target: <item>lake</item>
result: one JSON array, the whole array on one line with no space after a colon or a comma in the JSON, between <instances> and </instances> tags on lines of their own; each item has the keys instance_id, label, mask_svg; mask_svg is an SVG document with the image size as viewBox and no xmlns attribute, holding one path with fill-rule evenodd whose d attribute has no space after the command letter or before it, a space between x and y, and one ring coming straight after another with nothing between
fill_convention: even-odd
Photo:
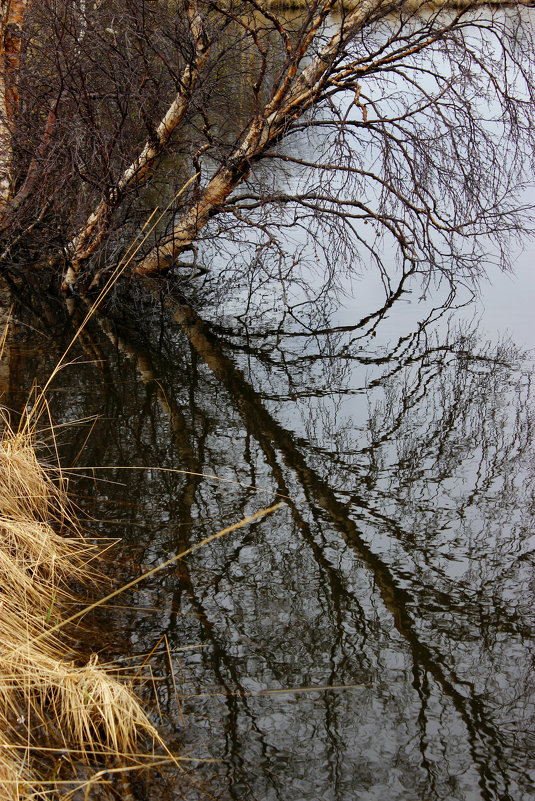
<instances>
[{"instance_id":1,"label":"lake","mask_svg":"<svg viewBox=\"0 0 535 801\"><path fill-rule=\"evenodd\" d=\"M127 671L143 663L143 696L170 749L188 761L133 780L134 797L270 801L526 801L535 797L534 714L535 486L533 364L533 246L515 258L515 276L491 270L475 295L467 286L409 278L395 297L386 297L382 278L365 265L359 277L341 276L331 292L311 283L285 294L271 282L232 279L232 251L215 255L210 272L185 283L173 278L142 293L122 287L88 323L48 391L55 440L43 420L43 452L53 462L56 447L89 537L109 545L105 570L117 586L281 499L286 505L216 539L118 599L92 620L101 661L113 660ZM14 420L27 403L34 383L43 386L87 312L83 299L58 297L44 272L3 285L2 306L14 316L0 375L3 400ZM276 180L296 181L294 173Z\"/></svg>"},{"instance_id":2,"label":"lake","mask_svg":"<svg viewBox=\"0 0 535 801\"><path fill-rule=\"evenodd\" d=\"M254 328L211 321L207 305L202 316L168 293L164 304L133 301L92 319L49 393L63 467L75 467L70 484L91 536L121 539L109 555L114 581L125 581L282 497L285 508L209 544L128 595L97 619L99 649L128 666L142 662L149 651L154 684L146 686L147 700L169 743L183 755L222 762L186 764L194 777L161 775L162 798L179 790L192 799L209 791L219 798L294 799L526 799L533 796L532 706L534 493L532 364L530 334L522 309L533 292L532 275L522 267L517 278L497 277L499 290L484 286L481 300L456 310L418 301L415 291L366 323L372 303L365 287L336 311L334 325L315 331L262 314ZM37 304L11 291L15 317L2 379L6 406L21 410L34 379L42 386L78 324L82 310L43 293Z\"/></svg>"}]
</instances>

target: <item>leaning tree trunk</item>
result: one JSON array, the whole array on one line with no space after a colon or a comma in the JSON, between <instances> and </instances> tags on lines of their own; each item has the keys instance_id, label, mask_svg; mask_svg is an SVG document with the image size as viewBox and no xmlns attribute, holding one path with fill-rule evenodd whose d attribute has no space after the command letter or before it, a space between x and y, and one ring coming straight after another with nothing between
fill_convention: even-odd
<instances>
[{"instance_id":1,"label":"leaning tree trunk","mask_svg":"<svg viewBox=\"0 0 535 801\"><path fill-rule=\"evenodd\" d=\"M260 158L266 149L281 136L291 121L300 117L315 101L320 93L324 89L337 56L343 49L344 44L369 20L371 15L387 5L383 0L362 0L346 17L339 30L299 74L297 67L333 4L326 1L298 51L293 53L285 78L272 98L253 120L242 142L230 157L226 165L218 170L208 183L194 204L176 224L170 238L152 249L137 266L136 272L141 275L155 275L170 268L180 254L189 248L208 221L219 209L233 190L248 174L251 163Z\"/></svg>"},{"instance_id":2,"label":"leaning tree trunk","mask_svg":"<svg viewBox=\"0 0 535 801\"><path fill-rule=\"evenodd\" d=\"M82 264L93 255L107 234L112 215L120 204L127 190L140 185L144 182L152 165L165 148L173 132L182 121L188 109L193 92L198 82L200 73L209 53L209 43L204 30L202 19L195 0L191 0L187 5L187 12L191 34L194 44L194 51L191 61L184 67L179 84L180 88L163 118L137 158L126 169L117 184L97 206L82 227L68 245L67 252L70 264L63 281L63 290L71 289L76 281Z\"/></svg>"},{"instance_id":3,"label":"leaning tree trunk","mask_svg":"<svg viewBox=\"0 0 535 801\"><path fill-rule=\"evenodd\" d=\"M155 275L170 268L181 252L189 250L201 230L226 200L231 192L247 176L252 161L260 157L270 144L283 133L289 122L301 116L313 103L325 85L337 56L342 51L345 44L373 14L391 6L390 0L361 0L342 22L340 29L300 73L298 67L329 13L336 4L336 0L324 0L299 48L293 50L290 44L288 67L285 77L270 100L253 119L244 137L224 166L219 169L200 193L194 204L178 221L169 239L151 250L137 266L136 271L139 275ZM108 232L111 215L120 203L127 188L137 185L144 179L150 166L161 152L172 132L182 120L188 108L194 87L199 81L209 50L197 4L192 0L187 9L194 46L194 56L182 75L179 92L157 130L156 143L148 142L141 154L125 172L115 189L101 202L69 245L68 252L70 263L62 285L65 290L74 288L82 265L95 251ZM249 1L276 25L280 25L263 4Z\"/></svg>"}]
</instances>

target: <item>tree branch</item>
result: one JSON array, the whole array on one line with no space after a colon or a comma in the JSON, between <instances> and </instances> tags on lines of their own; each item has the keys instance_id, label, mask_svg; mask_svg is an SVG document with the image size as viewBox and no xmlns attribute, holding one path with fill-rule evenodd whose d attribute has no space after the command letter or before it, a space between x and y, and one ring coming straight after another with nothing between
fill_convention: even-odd
<instances>
[{"instance_id":1,"label":"tree branch","mask_svg":"<svg viewBox=\"0 0 535 801\"><path fill-rule=\"evenodd\" d=\"M175 227L170 238L165 243L155 246L138 265L135 272L142 275L155 275L170 268L180 253L190 246L204 226L230 194L249 172L251 162L261 157L269 145L276 141L291 120L302 115L314 102L344 45L381 7L386 7L383 0L363 0L343 21L338 31L301 72L283 84L263 110L254 117L243 140L235 149L225 165L218 170L206 186L196 203L184 214Z\"/></svg>"},{"instance_id":2,"label":"tree branch","mask_svg":"<svg viewBox=\"0 0 535 801\"><path fill-rule=\"evenodd\" d=\"M147 140L142 151L124 172L118 183L98 205L89 217L83 228L79 230L67 247L67 253L70 263L63 282L63 290L72 288L82 265L95 251L106 235L112 215L120 203L126 191L143 183L154 161L159 157L169 140L173 132L182 121L189 107L190 100L203 66L209 54L210 44L204 30L203 21L195 0L191 0L187 7L190 30L194 41L194 55L183 71L180 80L180 87L167 112L153 133Z\"/></svg>"}]
</instances>

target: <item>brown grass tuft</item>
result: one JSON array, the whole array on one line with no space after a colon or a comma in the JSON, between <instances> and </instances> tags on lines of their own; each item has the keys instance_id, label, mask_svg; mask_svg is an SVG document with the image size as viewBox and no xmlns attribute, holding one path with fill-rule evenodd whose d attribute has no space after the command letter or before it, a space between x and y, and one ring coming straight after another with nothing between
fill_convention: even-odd
<instances>
[{"instance_id":1,"label":"brown grass tuft","mask_svg":"<svg viewBox=\"0 0 535 801\"><path fill-rule=\"evenodd\" d=\"M90 563L96 556L95 550L84 541L68 508L61 481L53 482L36 457L33 438L27 428L15 434L4 420L0 443L0 783L2 800L25 801L63 796L55 782L60 774L66 775L65 763L72 767L71 780L76 765L92 765L99 769L108 764L128 764L141 736L158 737L130 687L99 666L96 655L81 667L57 624L67 617L73 599L71 589L73 583L91 579Z\"/></svg>"}]
</instances>

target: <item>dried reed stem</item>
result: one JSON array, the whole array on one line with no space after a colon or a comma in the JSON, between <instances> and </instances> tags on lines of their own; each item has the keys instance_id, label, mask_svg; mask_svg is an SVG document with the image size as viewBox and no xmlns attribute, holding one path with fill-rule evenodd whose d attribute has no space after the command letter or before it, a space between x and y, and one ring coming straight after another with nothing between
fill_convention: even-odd
<instances>
[{"instance_id":1,"label":"dried reed stem","mask_svg":"<svg viewBox=\"0 0 535 801\"><path fill-rule=\"evenodd\" d=\"M70 589L75 581L87 581L91 576L90 563L95 557L95 549L85 542L68 508L61 481L53 482L36 457L33 437L27 427L15 434L4 420L0 441L0 786L7 801L25 801L55 797L59 775L52 764L61 750L64 762L78 765L124 763L133 758L140 735L159 739L130 687L99 666L95 656L84 666L79 665L66 640L57 633L58 622L68 616L66 610L74 601ZM45 767L53 774L50 780L42 774Z\"/></svg>"}]
</instances>

